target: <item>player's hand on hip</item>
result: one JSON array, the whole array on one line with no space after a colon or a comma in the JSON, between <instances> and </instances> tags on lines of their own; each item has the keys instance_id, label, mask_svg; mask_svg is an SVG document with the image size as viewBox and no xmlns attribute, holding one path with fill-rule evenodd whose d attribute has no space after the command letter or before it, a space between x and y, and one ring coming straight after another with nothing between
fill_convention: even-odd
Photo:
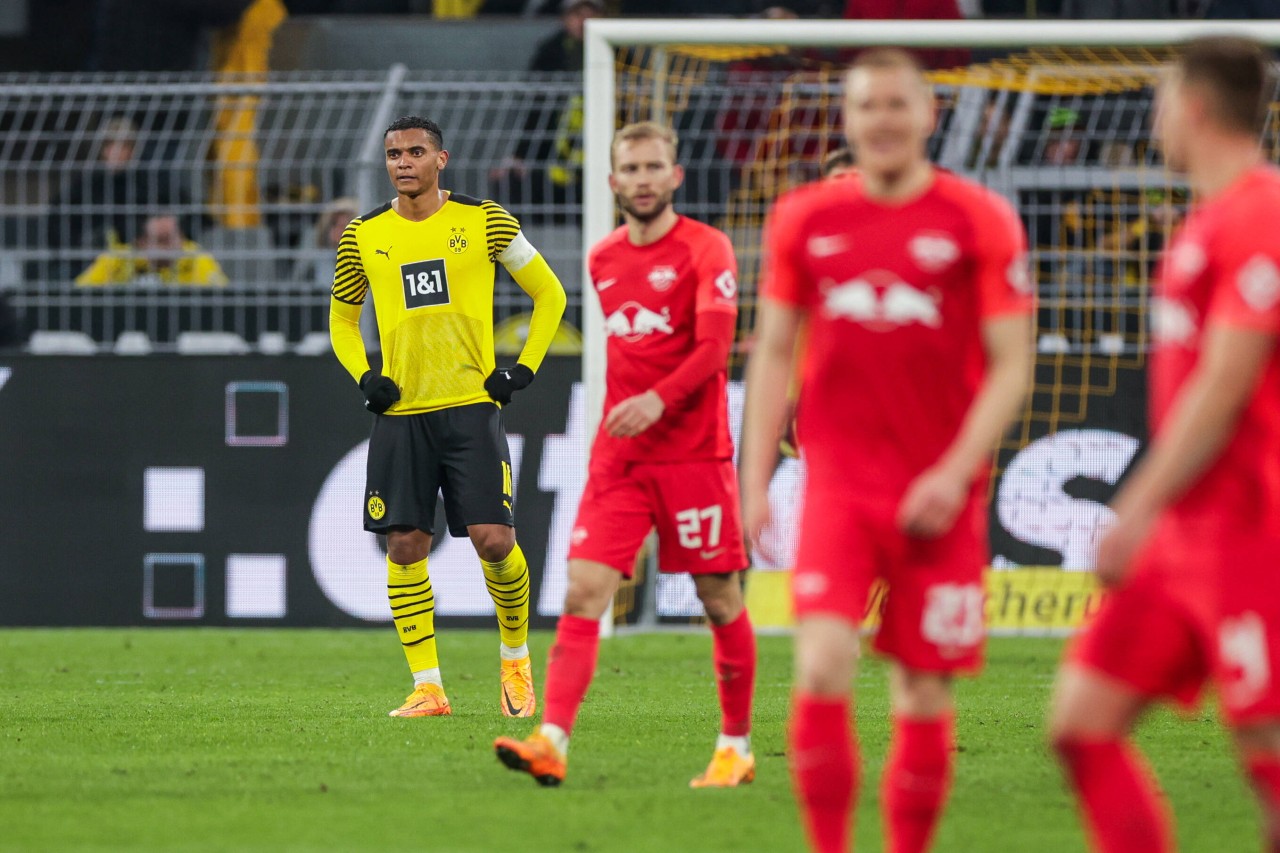
<instances>
[{"instance_id":1,"label":"player's hand on hip","mask_svg":"<svg viewBox=\"0 0 1280 853\"><path fill-rule=\"evenodd\" d=\"M391 379L372 370L368 370L364 373L359 381L359 386L366 397L365 408L376 414L382 414L401 398L400 390Z\"/></svg>"},{"instance_id":2,"label":"player's hand on hip","mask_svg":"<svg viewBox=\"0 0 1280 853\"><path fill-rule=\"evenodd\" d=\"M484 389L493 400L504 406L510 404L514 393L527 387L531 384L534 378L534 372L524 364L518 363L510 368L502 367L496 368L486 379L484 383Z\"/></svg>"},{"instance_id":3,"label":"player's hand on hip","mask_svg":"<svg viewBox=\"0 0 1280 853\"><path fill-rule=\"evenodd\" d=\"M921 473L909 486L898 508L897 521L899 528L908 535L921 538L936 538L950 531L968 499L970 484L968 478L938 466L934 466Z\"/></svg>"},{"instance_id":4,"label":"player's hand on hip","mask_svg":"<svg viewBox=\"0 0 1280 853\"><path fill-rule=\"evenodd\" d=\"M605 417L605 429L610 436L621 438L634 437L642 433L659 420L666 409L662 398L655 392L650 390L641 394L630 397L617 404Z\"/></svg>"}]
</instances>

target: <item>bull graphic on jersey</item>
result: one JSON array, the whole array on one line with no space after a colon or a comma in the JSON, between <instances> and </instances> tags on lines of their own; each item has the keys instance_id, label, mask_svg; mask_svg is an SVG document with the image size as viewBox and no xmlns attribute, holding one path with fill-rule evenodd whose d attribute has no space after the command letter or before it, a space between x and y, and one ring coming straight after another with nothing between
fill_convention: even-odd
<instances>
[{"instance_id":1,"label":"bull graphic on jersey","mask_svg":"<svg viewBox=\"0 0 1280 853\"><path fill-rule=\"evenodd\" d=\"M629 341L634 341L651 334L673 334L669 307L664 306L660 313L633 302L626 302L605 319L606 334L611 337L619 337Z\"/></svg>"},{"instance_id":2,"label":"bull graphic on jersey","mask_svg":"<svg viewBox=\"0 0 1280 853\"><path fill-rule=\"evenodd\" d=\"M851 320L876 331L885 331L915 323L936 329L941 326L940 298L910 285L891 273L877 270L847 282L832 286L825 291L824 310L827 316Z\"/></svg>"}]
</instances>

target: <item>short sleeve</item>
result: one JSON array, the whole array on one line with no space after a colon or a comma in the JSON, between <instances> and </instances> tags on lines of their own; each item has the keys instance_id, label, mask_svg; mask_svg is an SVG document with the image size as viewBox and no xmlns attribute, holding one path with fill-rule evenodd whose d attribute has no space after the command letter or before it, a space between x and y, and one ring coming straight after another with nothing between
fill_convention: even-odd
<instances>
[{"instance_id":1,"label":"short sleeve","mask_svg":"<svg viewBox=\"0 0 1280 853\"><path fill-rule=\"evenodd\" d=\"M761 292L765 297L796 306L804 306L810 302L812 285L804 274L799 251L803 217L792 196L784 196L776 202L765 223L764 236L764 254L761 278Z\"/></svg>"},{"instance_id":2,"label":"short sleeve","mask_svg":"<svg viewBox=\"0 0 1280 853\"><path fill-rule=\"evenodd\" d=\"M700 245L695 247L698 259L695 265L698 279L695 312L722 311L736 313L738 306L737 262L730 239L724 233L714 229L707 229Z\"/></svg>"},{"instance_id":3,"label":"short sleeve","mask_svg":"<svg viewBox=\"0 0 1280 853\"><path fill-rule=\"evenodd\" d=\"M1280 234L1273 228L1256 226L1259 222L1273 223L1280 210L1253 205L1225 222L1209 253L1210 257L1213 294L1206 321L1267 332L1280 332Z\"/></svg>"},{"instance_id":4,"label":"short sleeve","mask_svg":"<svg viewBox=\"0 0 1280 853\"><path fill-rule=\"evenodd\" d=\"M334 299L348 304L359 305L364 302L368 288L368 281L364 271L355 230L363 220L358 218L351 221L346 227L339 241L332 293Z\"/></svg>"},{"instance_id":5,"label":"short sleeve","mask_svg":"<svg viewBox=\"0 0 1280 853\"><path fill-rule=\"evenodd\" d=\"M480 204L485 213L486 219L486 234L489 260L496 262L498 258L506 249L520 231L520 225L516 218L502 207L493 201L486 200Z\"/></svg>"},{"instance_id":6,"label":"short sleeve","mask_svg":"<svg viewBox=\"0 0 1280 853\"><path fill-rule=\"evenodd\" d=\"M1034 285L1029 266L1025 231L1012 206L1004 198L984 189L981 195L975 197L973 207L976 249L976 263L975 276L979 295L981 316L985 318L1008 314L1030 313L1034 303Z\"/></svg>"}]
</instances>

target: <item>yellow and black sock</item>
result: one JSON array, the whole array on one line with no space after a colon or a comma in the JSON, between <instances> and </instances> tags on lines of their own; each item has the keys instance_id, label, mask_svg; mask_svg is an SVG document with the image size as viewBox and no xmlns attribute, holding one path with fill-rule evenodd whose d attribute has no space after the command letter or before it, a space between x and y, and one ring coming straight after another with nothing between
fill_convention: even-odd
<instances>
[{"instance_id":1,"label":"yellow and black sock","mask_svg":"<svg viewBox=\"0 0 1280 853\"><path fill-rule=\"evenodd\" d=\"M527 562L517 543L504 560L492 563L481 559L487 588L495 605L502 644L510 648L522 647L526 643L528 631L530 580Z\"/></svg>"},{"instance_id":2,"label":"yellow and black sock","mask_svg":"<svg viewBox=\"0 0 1280 853\"><path fill-rule=\"evenodd\" d=\"M434 626L434 596L427 570L427 558L405 567L388 560L388 598L398 635L403 646L410 669L414 673L437 668L438 660Z\"/></svg>"}]
</instances>

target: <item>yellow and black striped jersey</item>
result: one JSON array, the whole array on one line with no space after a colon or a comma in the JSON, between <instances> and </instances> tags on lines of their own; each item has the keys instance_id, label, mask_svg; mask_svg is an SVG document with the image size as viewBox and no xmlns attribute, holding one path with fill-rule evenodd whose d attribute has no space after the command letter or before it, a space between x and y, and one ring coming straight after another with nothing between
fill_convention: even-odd
<instances>
[{"instance_id":1,"label":"yellow and black striped jersey","mask_svg":"<svg viewBox=\"0 0 1280 853\"><path fill-rule=\"evenodd\" d=\"M339 244L332 296L335 302L359 307L371 292L376 313L383 360L382 373L392 379L401 390L401 399L391 410L397 414L408 414L491 400L482 385L494 367L493 304L495 263L521 231L517 220L498 204L451 192L442 208L418 223L401 217L389 203L349 222Z\"/></svg>"}]
</instances>

